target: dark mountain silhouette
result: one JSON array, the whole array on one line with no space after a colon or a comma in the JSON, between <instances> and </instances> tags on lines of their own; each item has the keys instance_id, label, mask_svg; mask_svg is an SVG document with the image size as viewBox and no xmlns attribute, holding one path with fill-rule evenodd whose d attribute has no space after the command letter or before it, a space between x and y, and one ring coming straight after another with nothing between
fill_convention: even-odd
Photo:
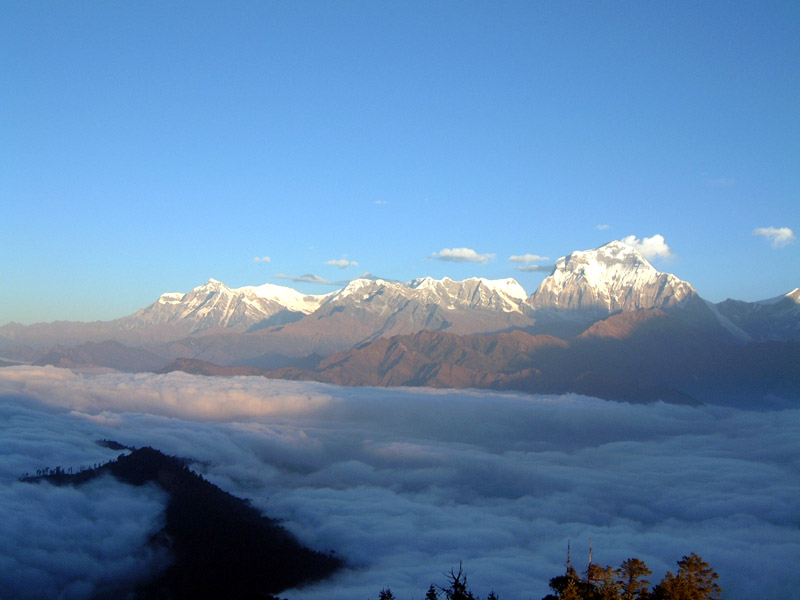
<instances>
[{"instance_id":1,"label":"dark mountain silhouette","mask_svg":"<svg viewBox=\"0 0 800 600\"><path fill-rule=\"evenodd\" d=\"M143 600L167 600L232 598L275 599L272 595L286 589L323 579L344 565L340 558L305 548L275 520L263 516L247 502L224 491L190 470L182 460L145 446L97 468L69 475L59 468L45 475L22 479L31 482L43 480L59 485L79 485L104 474L109 474L127 484L138 486L153 482L168 494L165 526L150 543L166 545L174 559L173 563L140 589L134 590L136 598ZM104 439L104 445L111 447L114 443Z\"/></svg>"}]
</instances>

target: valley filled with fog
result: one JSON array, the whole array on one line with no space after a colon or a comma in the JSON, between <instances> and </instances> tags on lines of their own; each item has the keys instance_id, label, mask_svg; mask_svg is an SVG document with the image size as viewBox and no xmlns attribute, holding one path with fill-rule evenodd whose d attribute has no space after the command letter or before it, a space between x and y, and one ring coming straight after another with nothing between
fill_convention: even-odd
<instances>
[{"instance_id":1,"label":"valley filled with fog","mask_svg":"<svg viewBox=\"0 0 800 600\"><path fill-rule=\"evenodd\" d=\"M575 566L584 570L591 538L595 562L616 566L633 555L647 562L655 582L683 556L696 551L717 570L726 600L792 596L800 582L795 560L800 552L798 513L800 410L750 411L717 406L633 405L574 395L546 396L464 390L351 388L250 377L212 378L173 372L165 375L79 372L51 367L18 366L0 369L0 537L0 587L16 598L50 597L62 589L65 598L86 598L159 568L168 558L145 544L163 523L163 494L153 487L133 488L107 478L75 489L17 482L18 477L48 467L80 469L115 458L118 453L95 444L97 439L112 439L129 446L148 446L195 461L192 467L207 479L276 518L314 549L335 551L350 567L315 587L281 593L291 600L367 600L388 586L399 599L421 598L430 583L445 584L445 573L462 562L473 591L484 598L492 589L504 600L538 599L547 593L548 578L563 573L569 539Z\"/></svg>"}]
</instances>

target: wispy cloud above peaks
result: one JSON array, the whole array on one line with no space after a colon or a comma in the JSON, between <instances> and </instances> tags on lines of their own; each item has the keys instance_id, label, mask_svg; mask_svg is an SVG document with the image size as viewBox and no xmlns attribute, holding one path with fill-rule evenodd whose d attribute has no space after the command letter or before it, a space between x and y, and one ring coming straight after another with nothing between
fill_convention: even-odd
<instances>
[{"instance_id":1,"label":"wispy cloud above peaks","mask_svg":"<svg viewBox=\"0 0 800 600\"><path fill-rule=\"evenodd\" d=\"M461 247L459 248L446 248L438 252L433 253L429 260L436 260L452 262L467 262L485 264L495 257L495 254L478 254L475 250L468 248Z\"/></svg>"},{"instance_id":2,"label":"wispy cloud above peaks","mask_svg":"<svg viewBox=\"0 0 800 600\"><path fill-rule=\"evenodd\" d=\"M520 266L515 269L521 272L551 272L555 267L555 265L549 264L544 265L532 264Z\"/></svg>"},{"instance_id":3,"label":"wispy cloud above peaks","mask_svg":"<svg viewBox=\"0 0 800 600\"><path fill-rule=\"evenodd\" d=\"M521 271L524 273L548 273L557 267L554 265L522 265L521 267L517 267L517 271Z\"/></svg>"},{"instance_id":4,"label":"wispy cloud above peaks","mask_svg":"<svg viewBox=\"0 0 800 600\"><path fill-rule=\"evenodd\" d=\"M549 257L527 253L520 255L513 255L509 257L510 262L519 263L527 264L546 261L550 261Z\"/></svg>"},{"instance_id":5,"label":"wispy cloud above peaks","mask_svg":"<svg viewBox=\"0 0 800 600\"><path fill-rule=\"evenodd\" d=\"M384 200L375 200L373 203L377 205L387 205L388 203L388 201Z\"/></svg>"},{"instance_id":6,"label":"wispy cloud above peaks","mask_svg":"<svg viewBox=\"0 0 800 600\"><path fill-rule=\"evenodd\" d=\"M334 259L326 261L325 264L328 265L335 266L339 268L344 269L353 266L357 266L360 264L356 261L352 261L346 258L346 256L340 259Z\"/></svg>"},{"instance_id":7,"label":"wispy cloud above peaks","mask_svg":"<svg viewBox=\"0 0 800 600\"><path fill-rule=\"evenodd\" d=\"M271 257L267 256L258 257L258 256L254 258L252 262L257 263L269 263L272 261Z\"/></svg>"},{"instance_id":8,"label":"wispy cloud above peaks","mask_svg":"<svg viewBox=\"0 0 800 600\"><path fill-rule=\"evenodd\" d=\"M295 276L286 274L280 274L274 275L275 278L288 280L293 282L318 284L328 286L345 287L352 281L356 279L360 279L381 280L396 283L400 281L392 279L376 276L369 272L366 272L361 275L352 278L334 281L322 277L314 274L304 274L299 276Z\"/></svg>"},{"instance_id":9,"label":"wispy cloud above peaks","mask_svg":"<svg viewBox=\"0 0 800 600\"><path fill-rule=\"evenodd\" d=\"M763 236L769 239L773 248L780 248L792 243L795 239L795 234L790 228L786 227L777 228L775 227L763 227L754 229L753 235Z\"/></svg>"},{"instance_id":10,"label":"wispy cloud above peaks","mask_svg":"<svg viewBox=\"0 0 800 600\"><path fill-rule=\"evenodd\" d=\"M274 276L275 278L288 280L293 282L312 283L326 285L332 285L337 286L341 284L326 279L314 274L305 274L298 276L296 276L280 273Z\"/></svg>"},{"instance_id":11,"label":"wispy cloud above peaks","mask_svg":"<svg viewBox=\"0 0 800 600\"><path fill-rule=\"evenodd\" d=\"M596 226L597 231L598 230L603 231L607 230L611 228L611 226L607 224L600 224Z\"/></svg>"},{"instance_id":12,"label":"wispy cloud above peaks","mask_svg":"<svg viewBox=\"0 0 800 600\"><path fill-rule=\"evenodd\" d=\"M648 238L646 237L640 240L635 235L630 235L620 240L622 242L637 249L647 259L661 258L665 259L672 258L674 255L669 246L667 245L663 236L658 233L653 236Z\"/></svg>"}]
</instances>

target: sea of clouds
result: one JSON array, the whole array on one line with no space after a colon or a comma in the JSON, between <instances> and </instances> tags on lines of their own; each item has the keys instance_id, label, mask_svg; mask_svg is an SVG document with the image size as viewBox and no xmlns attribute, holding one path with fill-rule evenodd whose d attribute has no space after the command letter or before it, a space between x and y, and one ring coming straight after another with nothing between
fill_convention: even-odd
<instances>
[{"instance_id":1,"label":"sea of clouds","mask_svg":"<svg viewBox=\"0 0 800 600\"><path fill-rule=\"evenodd\" d=\"M633 405L577 396L543 396L456 390L350 388L249 377L209 378L179 373L165 375L75 372L58 368L21 366L0 369L0 545L0 588L16 598L88 598L162 568L168 559L145 544L163 523L164 495L155 487L135 488L106 479L76 489L21 483L18 477L44 467L80 468L115 458L117 453L94 443L106 437L131 446L149 446L197 461L194 468L227 491L246 498L318 550L335 550L351 567L320 586L281 593L290 600L367 600L387 586L402 600L421 599L430 583L446 584L445 573L462 563L472 590L484 598L493 589L502 600L537 600L548 592L548 579L563 572L568 539L576 567L584 569L591 539L595 562L617 566L628 557L642 558L654 572L654 583L684 555L696 551L718 571L726 600L791 597L800 585L797 557L800 553L800 409L753 411L713 406Z\"/></svg>"}]
</instances>

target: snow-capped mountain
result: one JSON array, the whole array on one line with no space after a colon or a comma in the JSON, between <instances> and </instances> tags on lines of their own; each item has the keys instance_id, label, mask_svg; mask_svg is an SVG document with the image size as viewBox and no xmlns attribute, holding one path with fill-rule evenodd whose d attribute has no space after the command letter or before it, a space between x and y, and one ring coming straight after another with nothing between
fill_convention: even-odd
<instances>
[{"instance_id":1,"label":"snow-capped mountain","mask_svg":"<svg viewBox=\"0 0 800 600\"><path fill-rule=\"evenodd\" d=\"M388 336L409 334L424 330L446 330L457 334L492 332L532 326L534 321L526 304L526 292L514 279L492 280L473 278L462 281L426 278L404 283L365 278L352 281L343 289L329 296L318 310L301 320L287 325L277 334L284 348L294 348L297 353L317 353L325 355Z\"/></svg>"},{"instance_id":2,"label":"snow-capped mountain","mask_svg":"<svg viewBox=\"0 0 800 600\"><path fill-rule=\"evenodd\" d=\"M480 278L472 278L461 281L455 281L446 277L440 280L428 277L413 280L407 283L390 282L382 279L357 279L350 282L345 288L328 296L324 304L334 306L345 304L373 305L377 308L391 303L398 298L426 305L434 304L445 310L472 310L479 309L506 312L521 312L527 295L523 287L514 279L491 280Z\"/></svg>"},{"instance_id":3,"label":"snow-capped mountain","mask_svg":"<svg viewBox=\"0 0 800 600\"><path fill-rule=\"evenodd\" d=\"M325 301L327 295L305 295L291 288L269 284L236 288L230 288L220 281L211 279L187 293L166 293L161 295L157 301L134 314L121 320L122 326L127 329L140 329L166 324L189 324L193 333L215 328L222 328L238 331L245 331L285 311L289 311L303 315L313 312Z\"/></svg>"},{"instance_id":4,"label":"snow-capped mountain","mask_svg":"<svg viewBox=\"0 0 800 600\"><path fill-rule=\"evenodd\" d=\"M529 301L535 309L551 309L561 311L577 311L593 313L598 315L652 308L670 308L679 306L698 294L691 285L671 274L659 272L634 248L620 241L614 241L592 250L574 252L557 260L554 270L540 285Z\"/></svg>"},{"instance_id":5,"label":"snow-capped mountain","mask_svg":"<svg viewBox=\"0 0 800 600\"><path fill-rule=\"evenodd\" d=\"M558 260L553 271L530 297L515 279L490 280L476 277L464 280L421 278L405 283L364 277L352 281L342 289L326 295L306 295L288 287L269 284L231 288L214 278L186 293L174 292L162 294L155 302L131 315L112 321L89 323L62 322L24 326L12 323L0 328L0 349L4 358L25 361L35 360L57 343L67 348L112 340L130 347L142 348L170 360L178 358L201 359L223 365L263 366L288 363L305 357L311 360L364 346L382 338L434 330L455 335L488 334L521 330L534 334L549 334L564 340L575 338L597 321L616 315L604 331L634 331L649 320L636 318L636 311L657 309L670 315L669 326L692 330L705 339L717 338L730 343L800 340L800 289L767 301L752 303L729 300L717 305L701 300L691 285L673 275L657 271L636 249L621 242L612 242L593 250L574 252ZM74 360L97 353L94 347L84 349Z\"/></svg>"}]
</instances>

